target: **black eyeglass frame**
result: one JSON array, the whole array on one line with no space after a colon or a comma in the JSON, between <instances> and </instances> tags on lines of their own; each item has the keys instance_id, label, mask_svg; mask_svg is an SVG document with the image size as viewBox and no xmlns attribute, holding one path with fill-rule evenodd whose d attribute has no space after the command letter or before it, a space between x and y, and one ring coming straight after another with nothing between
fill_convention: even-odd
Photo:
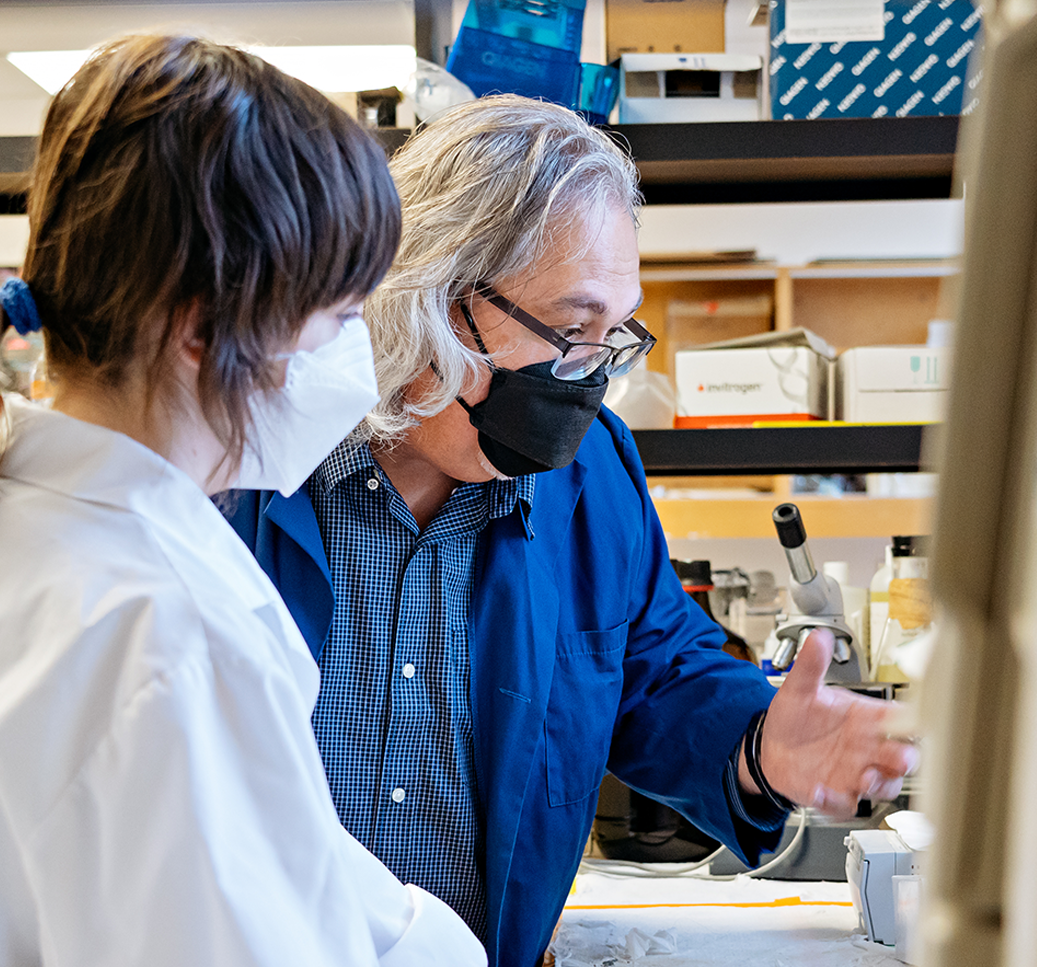
<instances>
[{"instance_id":1,"label":"black eyeglass frame","mask_svg":"<svg viewBox=\"0 0 1037 967\"><path fill-rule=\"evenodd\" d=\"M567 354L577 347L592 347L609 351L611 355L596 365L590 372L606 366L606 375L612 375L616 358L623 353L632 353L624 362L623 374L655 347L657 340L642 324L632 317L623 322L622 326L640 340L636 343L618 347L602 344L570 341L499 293L489 284L483 283L475 287L475 293L529 330L554 346L561 354L552 367L553 374L560 379L556 370ZM573 379L583 378L575 375Z\"/></svg>"}]
</instances>

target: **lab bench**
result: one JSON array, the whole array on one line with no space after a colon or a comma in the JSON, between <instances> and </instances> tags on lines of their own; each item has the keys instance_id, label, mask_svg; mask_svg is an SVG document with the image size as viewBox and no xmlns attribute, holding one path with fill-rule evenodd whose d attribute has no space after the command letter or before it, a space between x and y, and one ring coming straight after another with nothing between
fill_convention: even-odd
<instances>
[{"instance_id":1,"label":"lab bench","mask_svg":"<svg viewBox=\"0 0 1037 967\"><path fill-rule=\"evenodd\" d=\"M557 966L629 962L625 944L655 938L657 948L668 950L632 960L647 967L734 967L793 964L805 967L903 967L891 947L869 942L860 932L847 883L769 880L741 877L722 881L691 877L629 877L589 872L580 874L567 903L555 942Z\"/></svg>"}]
</instances>

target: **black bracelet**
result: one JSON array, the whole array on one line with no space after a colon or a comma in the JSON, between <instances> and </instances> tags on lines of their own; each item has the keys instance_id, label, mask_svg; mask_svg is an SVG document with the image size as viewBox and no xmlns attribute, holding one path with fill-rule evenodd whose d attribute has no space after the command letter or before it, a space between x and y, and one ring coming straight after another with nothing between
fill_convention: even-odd
<instances>
[{"instance_id":1,"label":"black bracelet","mask_svg":"<svg viewBox=\"0 0 1037 967\"><path fill-rule=\"evenodd\" d=\"M754 715L745 734L744 746L747 766L750 775L762 794L778 809L789 810L796 808L796 804L779 793L773 788L764 776L761 764L762 734L767 711L763 710Z\"/></svg>"}]
</instances>

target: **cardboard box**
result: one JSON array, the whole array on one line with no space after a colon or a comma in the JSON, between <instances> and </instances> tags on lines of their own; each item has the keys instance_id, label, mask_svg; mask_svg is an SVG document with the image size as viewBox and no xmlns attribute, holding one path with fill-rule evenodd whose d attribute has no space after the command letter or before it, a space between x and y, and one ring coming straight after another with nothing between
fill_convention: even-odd
<instances>
[{"instance_id":1,"label":"cardboard box","mask_svg":"<svg viewBox=\"0 0 1037 967\"><path fill-rule=\"evenodd\" d=\"M752 121L761 120L763 108L762 58L755 55L675 53L630 53L620 57L619 123L670 123L716 121Z\"/></svg>"},{"instance_id":2,"label":"cardboard box","mask_svg":"<svg viewBox=\"0 0 1037 967\"><path fill-rule=\"evenodd\" d=\"M982 6L966 0L885 0L885 24L883 40L839 43L787 43L785 37L785 0L777 0L770 9L771 45L769 71L771 114L774 119L855 118L916 115L951 115L971 112L977 104L978 77L967 76L970 53L979 46Z\"/></svg>"},{"instance_id":3,"label":"cardboard box","mask_svg":"<svg viewBox=\"0 0 1037 967\"><path fill-rule=\"evenodd\" d=\"M947 347L933 348L924 346L877 346L859 347L843 352L838 358L836 365L835 415L837 419L853 422L934 422L942 419L949 387L950 367L950 351Z\"/></svg>"},{"instance_id":4,"label":"cardboard box","mask_svg":"<svg viewBox=\"0 0 1037 967\"><path fill-rule=\"evenodd\" d=\"M607 61L611 62L625 53L641 52L645 53L720 52L725 51L724 12L724 0L606 0L605 8Z\"/></svg>"},{"instance_id":5,"label":"cardboard box","mask_svg":"<svg viewBox=\"0 0 1037 967\"><path fill-rule=\"evenodd\" d=\"M674 372L675 354L680 351L700 347L705 344L760 334L771 330L773 315L773 297L767 294L700 300L672 299L667 305L665 327L665 345L668 356L668 371Z\"/></svg>"},{"instance_id":6,"label":"cardboard box","mask_svg":"<svg viewBox=\"0 0 1037 967\"><path fill-rule=\"evenodd\" d=\"M747 426L761 420L804 421L827 418L827 382L829 363L825 357L806 347L770 346L757 348L684 350L676 354L675 369L678 399L676 428L691 428L719 426Z\"/></svg>"}]
</instances>

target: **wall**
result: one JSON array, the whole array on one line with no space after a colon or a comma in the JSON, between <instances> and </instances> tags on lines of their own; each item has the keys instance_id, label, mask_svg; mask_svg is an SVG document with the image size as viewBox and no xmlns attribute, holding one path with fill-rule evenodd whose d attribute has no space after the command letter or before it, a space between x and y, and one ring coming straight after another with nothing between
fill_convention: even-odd
<instances>
[{"instance_id":1,"label":"wall","mask_svg":"<svg viewBox=\"0 0 1037 967\"><path fill-rule=\"evenodd\" d=\"M692 560L709 560L714 570L720 570L738 567L748 573L759 569L772 571L779 586L788 586L788 566L783 550L776 536L773 540L761 538L686 539L672 539L668 542L671 557ZM820 570L825 561L847 561L850 586L867 587L876 569L884 562L884 547L891 542L884 538L810 538L808 529L808 542L815 565Z\"/></svg>"},{"instance_id":2,"label":"wall","mask_svg":"<svg viewBox=\"0 0 1037 967\"><path fill-rule=\"evenodd\" d=\"M755 250L760 258L774 259L780 265L801 265L817 259L865 259L948 258L958 256L962 250L964 208L962 199L939 200L790 203L676 206L654 205L643 208L641 219L640 246L643 257L689 252Z\"/></svg>"}]
</instances>

